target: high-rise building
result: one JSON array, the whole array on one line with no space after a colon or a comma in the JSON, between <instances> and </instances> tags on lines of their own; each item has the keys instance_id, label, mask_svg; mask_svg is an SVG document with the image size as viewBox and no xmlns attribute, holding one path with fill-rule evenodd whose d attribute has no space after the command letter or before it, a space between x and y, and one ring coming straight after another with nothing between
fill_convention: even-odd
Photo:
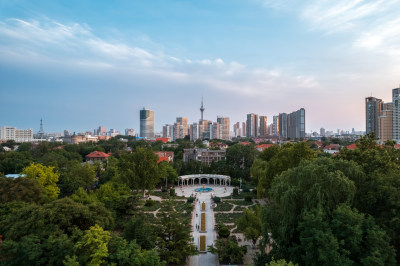
<instances>
[{"instance_id":1,"label":"high-rise building","mask_svg":"<svg viewBox=\"0 0 400 266\"><path fill-rule=\"evenodd\" d=\"M247 132L246 129L247 129L246 122L242 122L242 127L241 136L247 136L246 133Z\"/></svg>"},{"instance_id":2,"label":"high-rise building","mask_svg":"<svg viewBox=\"0 0 400 266\"><path fill-rule=\"evenodd\" d=\"M279 136L285 138L287 138L288 134L287 128L288 126L288 115L285 113L280 113L279 116Z\"/></svg>"},{"instance_id":3,"label":"high-rise building","mask_svg":"<svg viewBox=\"0 0 400 266\"><path fill-rule=\"evenodd\" d=\"M280 132L279 125L279 116L273 116L273 135L275 136L279 136Z\"/></svg>"},{"instance_id":4,"label":"high-rise building","mask_svg":"<svg viewBox=\"0 0 400 266\"><path fill-rule=\"evenodd\" d=\"M172 129L173 129L172 132L173 132L171 136L171 139L173 139L173 141L177 141L175 140L182 138L180 137L183 131L183 129L182 125L178 122L176 122L175 124L174 122Z\"/></svg>"},{"instance_id":5,"label":"high-rise building","mask_svg":"<svg viewBox=\"0 0 400 266\"><path fill-rule=\"evenodd\" d=\"M320 136L325 137L325 128L320 128Z\"/></svg>"},{"instance_id":6,"label":"high-rise building","mask_svg":"<svg viewBox=\"0 0 400 266\"><path fill-rule=\"evenodd\" d=\"M135 136L135 130L132 128L129 128L125 129L125 136Z\"/></svg>"},{"instance_id":7,"label":"high-rise building","mask_svg":"<svg viewBox=\"0 0 400 266\"><path fill-rule=\"evenodd\" d=\"M190 140L193 141L197 141L195 140L199 139L199 128L198 123L194 123L190 125L189 130Z\"/></svg>"},{"instance_id":8,"label":"high-rise building","mask_svg":"<svg viewBox=\"0 0 400 266\"><path fill-rule=\"evenodd\" d=\"M298 110L289 114L288 117L288 137L292 139L301 139L305 137L305 110L306 109L302 108Z\"/></svg>"},{"instance_id":9,"label":"high-rise building","mask_svg":"<svg viewBox=\"0 0 400 266\"><path fill-rule=\"evenodd\" d=\"M206 120L203 120L199 121L199 137L203 139L209 139L210 137L210 126L212 123L212 121Z\"/></svg>"},{"instance_id":10,"label":"high-rise building","mask_svg":"<svg viewBox=\"0 0 400 266\"><path fill-rule=\"evenodd\" d=\"M213 122L215 123L210 124L210 139L219 139L220 137L220 124L217 122Z\"/></svg>"},{"instance_id":11,"label":"high-rise building","mask_svg":"<svg viewBox=\"0 0 400 266\"><path fill-rule=\"evenodd\" d=\"M260 121L260 137L265 137L269 134L268 133L267 116L261 116L259 117Z\"/></svg>"},{"instance_id":12,"label":"high-rise building","mask_svg":"<svg viewBox=\"0 0 400 266\"><path fill-rule=\"evenodd\" d=\"M394 141L395 140L398 144L400 141L400 88L396 88L392 90L392 94L393 112L393 136L392 136Z\"/></svg>"},{"instance_id":13,"label":"high-rise building","mask_svg":"<svg viewBox=\"0 0 400 266\"><path fill-rule=\"evenodd\" d=\"M225 140L229 140L230 139L229 135L230 123L230 119L227 117L222 117L218 116L217 118L217 122L219 125L219 134L220 134L218 138L221 139Z\"/></svg>"},{"instance_id":14,"label":"high-rise building","mask_svg":"<svg viewBox=\"0 0 400 266\"><path fill-rule=\"evenodd\" d=\"M140 137L150 138L154 138L154 111L143 108L144 109L140 110Z\"/></svg>"},{"instance_id":15,"label":"high-rise building","mask_svg":"<svg viewBox=\"0 0 400 266\"><path fill-rule=\"evenodd\" d=\"M187 134L188 136L188 118L186 117L177 117L176 120L176 122L180 124L182 127L182 129L179 134L179 138L184 138Z\"/></svg>"},{"instance_id":16,"label":"high-rise building","mask_svg":"<svg viewBox=\"0 0 400 266\"><path fill-rule=\"evenodd\" d=\"M377 137L378 136L379 130L379 118L383 109L383 101L380 99L373 97L367 97L365 98L366 110L366 134L375 133Z\"/></svg>"},{"instance_id":17,"label":"high-rise building","mask_svg":"<svg viewBox=\"0 0 400 266\"><path fill-rule=\"evenodd\" d=\"M167 124L163 126L163 138L170 138L171 136L171 125L169 124Z\"/></svg>"},{"instance_id":18,"label":"high-rise building","mask_svg":"<svg viewBox=\"0 0 400 266\"><path fill-rule=\"evenodd\" d=\"M393 138L393 103L384 103L383 105L383 109L380 116L379 117L378 122L379 120L378 130L379 128L378 136L381 142L384 142Z\"/></svg>"},{"instance_id":19,"label":"high-rise building","mask_svg":"<svg viewBox=\"0 0 400 266\"><path fill-rule=\"evenodd\" d=\"M258 135L258 115L253 113L249 114L247 114L246 127L246 137L251 138L256 138Z\"/></svg>"}]
</instances>

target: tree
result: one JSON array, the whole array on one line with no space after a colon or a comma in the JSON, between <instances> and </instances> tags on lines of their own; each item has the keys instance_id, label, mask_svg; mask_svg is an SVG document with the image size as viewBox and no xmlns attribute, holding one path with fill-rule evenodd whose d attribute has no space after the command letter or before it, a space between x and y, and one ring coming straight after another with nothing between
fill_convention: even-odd
<instances>
[{"instance_id":1,"label":"tree","mask_svg":"<svg viewBox=\"0 0 400 266\"><path fill-rule=\"evenodd\" d=\"M54 167L47 167L40 164L36 164L32 163L23 169L22 173L26 175L26 178L36 181L43 188L44 192L45 198L49 201L57 199L60 192L60 190L56 184L59 179L59 174L56 172L54 172Z\"/></svg>"},{"instance_id":2,"label":"tree","mask_svg":"<svg viewBox=\"0 0 400 266\"><path fill-rule=\"evenodd\" d=\"M100 265L106 262L106 260L109 254L107 245L111 237L110 232L103 230L103 228L96 224L96 225L90 227L85 233L80 241L75 244L76 253L79 254L80 260L84 265Z\"/></svg>"},{"instance_id":3,"label":"tree","mask_svg":"<svg viewBox=\"0 0 400 266\"><path fill-rule=\"evenodd\" d=\"M60 182L59 180L61 190L63 195L70 195L80 187L84 188L88 188L90 185L94 184L95 178L95 172L94 167L86 163L82 165L78 161L73 161L68 163L68 165L64 168L60 177Z\"/></svg>"},{"instance_id":4,"label":"tree","mask_svg":"<svg viewBox=\"0 0 400 266\"><path fill-rule=\"evenodd\" d=\"M214 254L218 254L218 260L224 264L242 264L244 255L247 253L247 247L245 246L239 246L237 241L235 237L230 237L232 238L221 238L216 241L215 246L216 247L210 246L208 248L209 251Z\"/></svg>"},{"instance_id":5,"label":"tree","mask_svg":"<svg viewBox=\"0 0 400 266\"><path fill-rule=\"evenodd\" d=\"M0 177L0 203L4 203L12 201L22 201L30 203L41 203L43 196L43 190L41 186L35 181L30 179L24 178L18 178L14 179L2 177Z\"/></svg>"},{"instance_id":6,"label":"tree","mask_svg":"<svg viewBox=\"0 0 400 266\"><path fill-rule=\"evenodd\" d=\"M31 155L30 152L21 152L9 151L11 152L4 153L0 153L0 172L1 172L5 174L20 174L24 167L28 166L33 160Z\"/></svg>"},{"instance_id":7,"label":"tree","mask_svg":"<svg viewBox=\"0 0 400 266\"><path fill-rule=\"evenodd\" d=\"M154 154L154 152L149 149L142 148L138 147L135 152L128 154L123 154L120 159L119 166L120 171L122 180L132 189L140 189L144 192L145 189L149 189L152 190L159 181L161 177L162 172L159 168L157 163L158 159L158 156Z\"/></svg>"},{"instance_id":8,"label":"tree","mask_svg":"<svg viewBox=\"0 0 400 266\"><path fill-rule=\"evenodd\" d=\"M242 178L248 180L250 176L250 169L256 156L257 151L252 144L248 145L235 144L235 145L229 147L226 152L226 161L229 166L230 172L230 176L234 178Z\"/></svg>"},{"instance_id":9,"label":"tree","mask_svg":"<svg viewBox=\"0 0 400 266\"><path fill-rule=\"evenodd\" d=\"M376 225L373 218L360 213L355 209L351 208L356 192L356 184L347 177L356 179L360 174L360 169L355 163L322 158L314 161L304 161L297 167L284 172L274 179L269 193L270 197L270 204L264 207L262 215L264 239L273 241L273 248L270 255L280 259L286 258L300 264L333 264L346 265L368 263L383 265L394 264L394 251L390 244L390 239L382 229ZM370 239L374 239L377 243L371 244ZM272 237L267 233L271 233Z\"/></svg>"},{"instance_id":10,"label":"tree","mask_svg":"<svg viewBox=\"0 0 400 266\"><path fill-rule=\"evenodd\" d=\"M197 251L191 240L190 229L187 223L183 221L180 214L173 209L172 202L168 201L164 209L160 214L160 226L158 227L157 238L157 246L159 253L161 259L166 261L169 264L180 264L184 263L187 257L193 255L197 254Z\"/></svg>"},{"instance_id":11,"label":"tree","mask_svg":"<svg viewBox=\"0 0 400 266\"><path fill-rule=\"evenodd\" d=\"M109 262L114 263L117 265L126 265L145 266L149 265L158 266L164 265L166 263L160 261L157 251L154 249L149 250L143 249L134 241L128 241L118 236L113 235L109 243Z\"/></svg>"},{"instance_id":12,"label":"tree","mask_svg":"<svg viewBox=\"0 0 400 266\"><path fill-rule=\"evenodd\" d=\"M169 163L165 162L161 162L159 165L159 166L163 180L167 179L168 184L172 185L178 180L178 176L174 168Z\"/></svg>"},{"instance_id":13,"label":"tree","mask_svg":"<svg viewBox=\"0 0 400 266\"><path fill-rule=\"evenodd\" d=\"M139 244L142 248L147 249L152 249L155 247L156 237L154 228L144 216L140 216L136 218L131 218L131 219L126 226L123 234L124 238L130 241L135 240L137 244Z\"/></svg>"},{"instance_id":14,"label":"tree","mask_svg":"<svg viewBox=\"0 0 400 266\"><path fill-rule=\"evenodd\" d=\"M244 211L242 216L237 220L236 224L239 230L243 232L245 238L253 241L253 245L256 245L256 243L259 237L260 237L262 225L261 222L261 217L260 211L261 213L260 207L255 210L251 209L247 209Z\"/></svg>"}]
</instances>

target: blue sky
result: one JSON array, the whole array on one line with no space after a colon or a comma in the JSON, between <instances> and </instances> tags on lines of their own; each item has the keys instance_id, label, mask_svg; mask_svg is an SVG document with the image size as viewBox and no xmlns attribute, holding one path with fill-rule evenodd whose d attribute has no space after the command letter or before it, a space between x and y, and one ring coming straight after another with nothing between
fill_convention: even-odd
<instances>
[{"instance_id":1,"label":"blue sky","mask_svg":"<svg viewBox=\"0 0 400 266\"><path fill-rule=\"evenodd\" d=\"M101 125L123 131L126 127L139 131L139 110L144 106L155 111L156 131L160 131L164 123L173 123L177 116L187 116L192 123L200 118L199 106L203 94L205 105L205 119L216 120L217 115L229 116L232 123L245 121L247 112L268 116L268 123L272 123L272 116L305 107L307 132L323 127L328 130L347 129L365 130L364 97L372 95L390 102L392 89L400 84L400 1L383 0L379 1L348 0L324 1L224 0L182 1L10 1L0 0L0 124L38 130L40 117L44 120L45 131L60 132L65 129L79 132L93 129Z\"/></svg>"}]
</instances>

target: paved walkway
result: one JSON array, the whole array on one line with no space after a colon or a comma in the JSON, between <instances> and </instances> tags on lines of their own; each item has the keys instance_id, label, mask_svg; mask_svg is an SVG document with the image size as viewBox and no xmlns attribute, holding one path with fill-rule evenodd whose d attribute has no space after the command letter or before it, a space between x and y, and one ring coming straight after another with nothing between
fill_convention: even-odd
<instances>
[{"instance_id":1,"label":"paved walkway","mask_svg":"<svg viewBox=\"0 0 400 266\"><path fill-rule=\"evenodd\" d=\"M197 193L197 199L193 213L192 224L193 236L194 242L199 250L199 241L200 235L206 235L206 246L214 245L214 241L216 240L215 222L213 211L211 207L211 193L210 192L206 193ZM218 259L217 255L216 255L209 252L205 253L200 253L199 255L190 257L187 265L192 266L200 266L219 265ZM201 203L205 202L206 208L205 212L206 214L206 232L204 233L199 232L199 229L196 229L196 226L200 226L201 212Z\"/></svg>"}]
</instances>

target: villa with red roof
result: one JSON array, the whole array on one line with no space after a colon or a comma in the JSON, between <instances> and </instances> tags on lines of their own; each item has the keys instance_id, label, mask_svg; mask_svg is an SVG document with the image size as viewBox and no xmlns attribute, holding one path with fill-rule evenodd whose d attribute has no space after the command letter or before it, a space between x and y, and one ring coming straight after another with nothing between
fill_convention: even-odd
<instances>
[{"instance_id":1,"label":"villa with red roof","mask_svg":"<svg viewBox=\"0 0 400 266\"><path fill-rule=\"evenodd\" d=\"M94 151L87 155L86 156L86 161L89 162L93 162L97 161L102 162L107 160L107 159L110 155L106 153L99 151Z\"/></svg>"},{"instance_id":2,"label":"villa with red roof","mask_svg":"<svg viewBox=\"0 0 400 266\"><path fill-rule=\"evenodd\" d=\"M260 151L260 152L273 146L275 144L259 144L261 145L256 145L255 148Z\"/></svg>"},{"instance_id":3,"label":"villa with red roof","mask_svg":"<svg viewBox=\"0 0 400 266\"><path fill-rule=\"evenodd\" d=\"M159 158L158 163L160 163L162 161L173 162L174 158L174 152L170 151L156 151L154 152Z\"/></svg>"}]
</instances>

